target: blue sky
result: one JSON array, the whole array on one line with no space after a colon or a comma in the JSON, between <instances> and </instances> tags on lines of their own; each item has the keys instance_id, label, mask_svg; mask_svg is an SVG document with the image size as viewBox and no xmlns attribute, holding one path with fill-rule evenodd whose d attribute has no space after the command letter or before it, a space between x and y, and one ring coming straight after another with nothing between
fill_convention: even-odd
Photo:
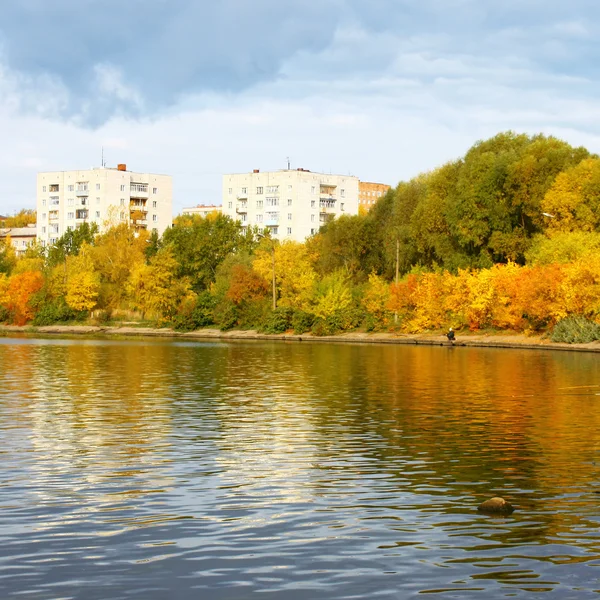
<instances>
[{"instance_id":1,"label":"blue sky","mask_svg":"<svg viewBox=\"0 0 600 600\"><path fill-rule=\"evenodd\" d=\"M174 212L198 203L219 203L222 173L285 168L287 156L294 167L356 175L364 180L394 184L463 154L475 141L507 129L552 134L600 153L598 29L600 22L600 4L591 0L300 0L6 0L0 4L0 130L5 142L0 146L1 213L34 206L35 172L99 166L102 146L109 166L124 161L130 169L174 175Z\"/></svg>"}]
</instances>

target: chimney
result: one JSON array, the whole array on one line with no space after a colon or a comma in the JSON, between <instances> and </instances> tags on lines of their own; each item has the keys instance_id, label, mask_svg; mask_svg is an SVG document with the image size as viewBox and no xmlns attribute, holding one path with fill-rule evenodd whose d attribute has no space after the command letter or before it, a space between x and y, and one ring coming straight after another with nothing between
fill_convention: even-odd
<instances>
[{"instance_id":1,"label":"chimney","mask_svg":"<svg viewBox=\"0 0 600 600\"><path fill-rule=\"evenodd\" d=\"M126 164L118 164L117 166L117 170L120 171L126 171Z\"/></svg>"},{"instance_id":2,"label":"chimney","mask_svg":"<svg viewBox=\"0 0 600 600\"><path fill-rule=\"evenodd\" d=\"M255 174L260 172L259 169L255 169L254 168L253 173L255 173Z\"/></svg>"}]
</instances>

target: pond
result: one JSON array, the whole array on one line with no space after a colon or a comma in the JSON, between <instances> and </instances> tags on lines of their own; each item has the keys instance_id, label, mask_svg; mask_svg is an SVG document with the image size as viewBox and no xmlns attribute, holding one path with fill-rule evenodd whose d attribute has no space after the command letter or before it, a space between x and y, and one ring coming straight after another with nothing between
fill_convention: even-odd
<instances>
[{"instance_id":1,"label":"pond","mask_svg":"<svg viewBox=\"0 0 600 600\"><path fill-rule=\"evenodd\" d=\"M57 599L243 599L265 593L272 599L415 598L427 593L446 598L596 598L600 592L600 367L596 354L545 351L296 342L203 343L177 340L49 339L2 337L0 345L0 598ZM517 507L510 517L491 517L477 513L477 504L498 494Z\"/></svg>"}]
</instances>

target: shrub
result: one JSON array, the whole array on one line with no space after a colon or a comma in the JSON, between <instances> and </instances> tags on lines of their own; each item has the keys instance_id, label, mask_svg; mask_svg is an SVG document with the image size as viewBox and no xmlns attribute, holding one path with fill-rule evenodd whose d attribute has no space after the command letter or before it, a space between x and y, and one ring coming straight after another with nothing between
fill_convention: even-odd
<instances>
[{"instance_id":1,"label":"shrub","mask_svg":"<svg viewBox=\"0 0 600 600\"><path fill-rule=\"evenodd\" d=\"M61 299L48 303L42 305L33 320L32 324L36 326L44 326L59 323L63 323L85 319L87 315L87 311L76 311L69 307L62 297Z\"/></svg>"},{"instance_id":2,"label":"shrub","mask_svg":"<svg viewBox=\"0 0 600 600\"><path fill-rule=\"evenodd\" d=\"M261 332L269 334L279 334L285 332L292 327L292 320L294 312L292 308L288 307L278 307L270 313L266 320L261 328Z\"/></svg>"},{"instance_id":3,"label":"shrub","mask_svg":"<svg viewBox=\"0 0 600 600\"><path fill-rule=\"evenodd\" d=\"M174 328L179 331L193 331L214 324L214 319L215 299L209 292L205 291L198 296L196 303L192 310L178 315L174 318Z\"/></svg>"},{"instance_id":4,"label":"shrub","mask_svg":"<svg viewBox=\"0 0 600 600\"><path fill-rule=\"evenodd\" d=\"M551 339L553 342L574 343L588 343L593 341L600 340L600 325L593 321L580 316L572 316L561 320L557 323L552 332Z\"/></svg>"},{"instance_id":5,"label":"shrub","mask_svg":"<svg viewBox=\"0 0 600 600\"><path fill-rule=\"evenodd\" d=\"M312 327L315 320L315 316L311 313L309 313L302 311L295 311L292 318L291 325L293 329L295 334L302 334L311 330Z\"/></svg>"},{"instance_id":6,"label":"shrub","mask_svg":"<svg viewBox=\"0 0 600 600\"><path fill-rule=\"evenodd\" d=\"M3 306L0 306L0 323L4 323L8 322L10 318L10 314L7 308Z\"/></svg>"}]
</instances>

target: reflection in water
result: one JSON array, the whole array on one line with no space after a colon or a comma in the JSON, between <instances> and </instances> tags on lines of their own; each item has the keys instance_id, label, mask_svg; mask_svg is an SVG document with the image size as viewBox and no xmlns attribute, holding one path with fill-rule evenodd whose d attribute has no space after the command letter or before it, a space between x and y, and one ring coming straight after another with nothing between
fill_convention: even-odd
<instances>
[{"instance_id":1,"label":"reflection in water","mask_svg":"<svg viewBox=\"0 0 600 600\"><path fill-rule=\"evenodd\" d=\"M45 340L0 338L0 543L0 598L25 593L29 598L246 598L254 592L267 591L286 598L407 598L430 592L450 597L528 597L534 591L549 597L593 597L600 591L599 424L600 373L593 354L390 346L260 343L215 344L100 340ZM474 511L479 502L498 493L518 507L510 518L489 518Z\"/></svg>"}]
</instances>

